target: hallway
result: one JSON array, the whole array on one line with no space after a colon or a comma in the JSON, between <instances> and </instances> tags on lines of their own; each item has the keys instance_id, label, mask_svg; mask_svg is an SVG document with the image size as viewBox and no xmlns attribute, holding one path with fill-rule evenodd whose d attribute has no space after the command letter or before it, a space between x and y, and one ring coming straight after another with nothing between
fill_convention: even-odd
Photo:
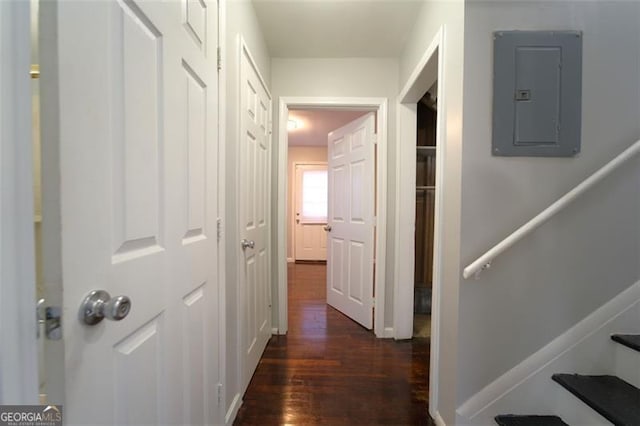
<instances>
[{"instance_id":1,"label":"hallway","mask_svg":"<svg viewBox=\"0 0 640 426\"><path fill-rule=\"evenodd\" d=\"M434 425L428 415L428 385L429 341L425 339L398 342L388 339L376 339L374 335L326 304L326 265L308 264L288 264L289 317L289 332L287 336L272 336L245 395L234 425L277 425L282 424L305 425L321 424L336 425L343 424Z\"/></svg>"}]
</instances>

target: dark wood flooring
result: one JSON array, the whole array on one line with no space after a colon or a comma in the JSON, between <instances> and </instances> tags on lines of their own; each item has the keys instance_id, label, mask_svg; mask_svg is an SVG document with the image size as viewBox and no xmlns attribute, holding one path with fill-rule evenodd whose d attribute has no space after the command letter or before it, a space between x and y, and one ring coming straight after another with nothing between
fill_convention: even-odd
<instances>
[{"instance_id":1,"label":"dark wood flooring","mask_svg":"<svg viewBox=\"0 0 640 426\"><path fill-rule=\"evenodd\" d=\"M425 339L397 342L390 339L376 339L373 334L326 304L326 265L290 264L288 285L289 293L289 331L287 336L273 336L268 345L245 395L234 425L435 425L428 414L428 385L429 341Z\"/></svg>"}]
</instances>

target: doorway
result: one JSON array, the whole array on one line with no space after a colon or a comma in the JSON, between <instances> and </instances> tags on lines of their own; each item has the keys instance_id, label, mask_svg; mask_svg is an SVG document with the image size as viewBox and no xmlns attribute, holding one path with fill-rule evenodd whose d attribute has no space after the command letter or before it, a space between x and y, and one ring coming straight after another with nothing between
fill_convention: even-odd
<instances>
[{"instance_id":1,"label":"doorway","mask_svg":"<svg viewBox=\"0 0 640 426\"><path fill-rule=\"evenodd\" d=\"M291 167L290 185L293 189L288 202L291 206L290 222L293 232L293 252L296 262L327 262L326 303L346 315L366 328L371 330L373 323L373 276L375 229L373 221L375 214L374 184L375 180L375 113L368 111L324 110L292 110L288 116L289 148Z\"/></svg>"},{"instance_id":2,"label":"doorway","mask_svg":"<svg viewBox=\"0 0 640 426\"><path fill-rule=\"evenodd\" d=\"M396 168L397 172L396 183L396 247L403 247L406 251L414 252L416 245L416 233L417 151L418 127L418 105L428 92L436 85L437 110L441 112L435 116L435 148L427 148L435 150L435 171L433 205L433 243L431 281L430 367L429 404L431 413L435 412L438 403L440 322L440 305L442 284L443 258L443 196L445 191L444 170L445 159L447 154L445 116L442 112L446 110L446 87L444 63L444 44L445 28L440 27L400 93L397 106L399 139L407 142L398 144ZM415 256L403 256L397 249L394 265L395 276L394 321L396 337L407 339L413 337L414 313L415 272L416 262Z\"/></svg>"},{"instance_id":3,"label":"doorway","mask_svg":"<svg viewBox=\"0 0 640 426\"><path fill-rule=\"evenodd\" d=\"M437 137L437 80L430 89L425 93L417 104L416 177L415 209L416 213L415 221L414 280L413 337L426 338L431 337L431 307L433 275L433 254L435 209Z\"/></svg>"},{"instance_id":4,"label":"doorway","mask_svg":"<svg viewBox=\"0 0 640 426\"><path fill-rule=\"evenodd\" d=\"M291 183L292 165L289 161L289 139L291 134L288 130L290 112L309 110L325 112L329 111L366 113L375 111L377 118L375 125L376 142L373 146L378 167L375 173L374 193L375 217L374 216L375 231L377 235L385 235L386 195L380 188L386 187L386 149L387 101L383 98L294 98L282 97L280 101L279 115L278 160L279 167L278 172L278 244L277 249L278 259L277 293L273 300L277 300L278 320L278 334L286 334L288 330L288 318L287 261L294 261L293 255L288 250L288 245L293 248L294 244L293 218L295 215L290 204L285 200L291 200ZM384 331L383 323L384 315L384 280L375 280L374 284L376 299L374 329L376 336L383 337ZM384 238L376 238L374 250L377 256L372 268L375 277L384 277L384 263L385 243Z\"/></svg>"}]
</instances>

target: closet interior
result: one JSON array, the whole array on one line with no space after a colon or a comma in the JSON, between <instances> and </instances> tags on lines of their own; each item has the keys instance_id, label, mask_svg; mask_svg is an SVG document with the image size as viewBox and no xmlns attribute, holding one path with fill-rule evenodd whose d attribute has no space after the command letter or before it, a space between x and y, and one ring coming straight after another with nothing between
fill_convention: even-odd
<instances>
[{"instance_id":1,"label":"closet interior","mask_svg":"<svg viewBox=\"0 0 640 426\"><path fill-rule=\"evenodd\" d=\"M417 107L416 175L416 205L414 292L414 337L430 337L432 280L433 272L434 217L435 207L436 161L437 87L437 81L419 101Z\"/></svg>"}]
</instances>

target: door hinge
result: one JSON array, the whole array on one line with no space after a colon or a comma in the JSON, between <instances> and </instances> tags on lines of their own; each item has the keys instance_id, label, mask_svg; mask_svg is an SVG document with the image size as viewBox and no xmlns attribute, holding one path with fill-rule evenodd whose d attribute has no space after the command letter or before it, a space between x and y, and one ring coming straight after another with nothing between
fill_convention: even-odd
<instances>
[{"instance_id":1,"label":"door hinge","mask_svg":"<svg viewBox=\"0 0 640 426\"><path fill-rule=\"evenodd\" d=\"M375 298L376 297L372 298L372 307L375 307Z\"/></svg>"},{"instance_id":2,"label":"door hinge","mask_svg":"<svg viewBox=\"0 0 640 426\"><path fill-rule=\"evenodd\" d=\"M373 143L375 146L378 142L378 136L377 134L373 134Z\"/></svg>"},{"instance_id":3,"label":"door hinge","mask_svg":"<svg viewBox=\"0 0 640 426\"><path fill-rule=\"evenodd\" d=\"M218 405L221 405L222 403L222 393L223 385L220 383L218 383L217 389L218 389L217 393L217 397Z\"/></svg>"},{"instance_id":4,"label":"door hinge","mask_svg":"<svg viewBox=\"0 0 640 426\"><path fill-rule=\"evenodd\" d=\"M36 309L37 325L36 333L38 338L40 337L40 331L43 327L45 337L50 340L60 340L62 337L62 311L60 307L54 306L45 306L45 299L40 299L37 303Z\"/></svg>"},{"instance_id":5,"label":"door hinge","mask_svg":"<svg viewBox=\"0 0 640 426\"><path fill-rule=\"evenodd\" d=\"M217 218L217 240L219 243L222 237L222 220L221 218Z\"/></svg>"},{"instance_id":6,"label":"door hinge","mask_svg":"<svg viewBox=\"0 0 640 426\"><path fill-rule=\"evenodd\" d=\"M222 68L222 61L221 48L219 45L217 48L217 69L219 72Z\"/></svg>"}]
</instances>

